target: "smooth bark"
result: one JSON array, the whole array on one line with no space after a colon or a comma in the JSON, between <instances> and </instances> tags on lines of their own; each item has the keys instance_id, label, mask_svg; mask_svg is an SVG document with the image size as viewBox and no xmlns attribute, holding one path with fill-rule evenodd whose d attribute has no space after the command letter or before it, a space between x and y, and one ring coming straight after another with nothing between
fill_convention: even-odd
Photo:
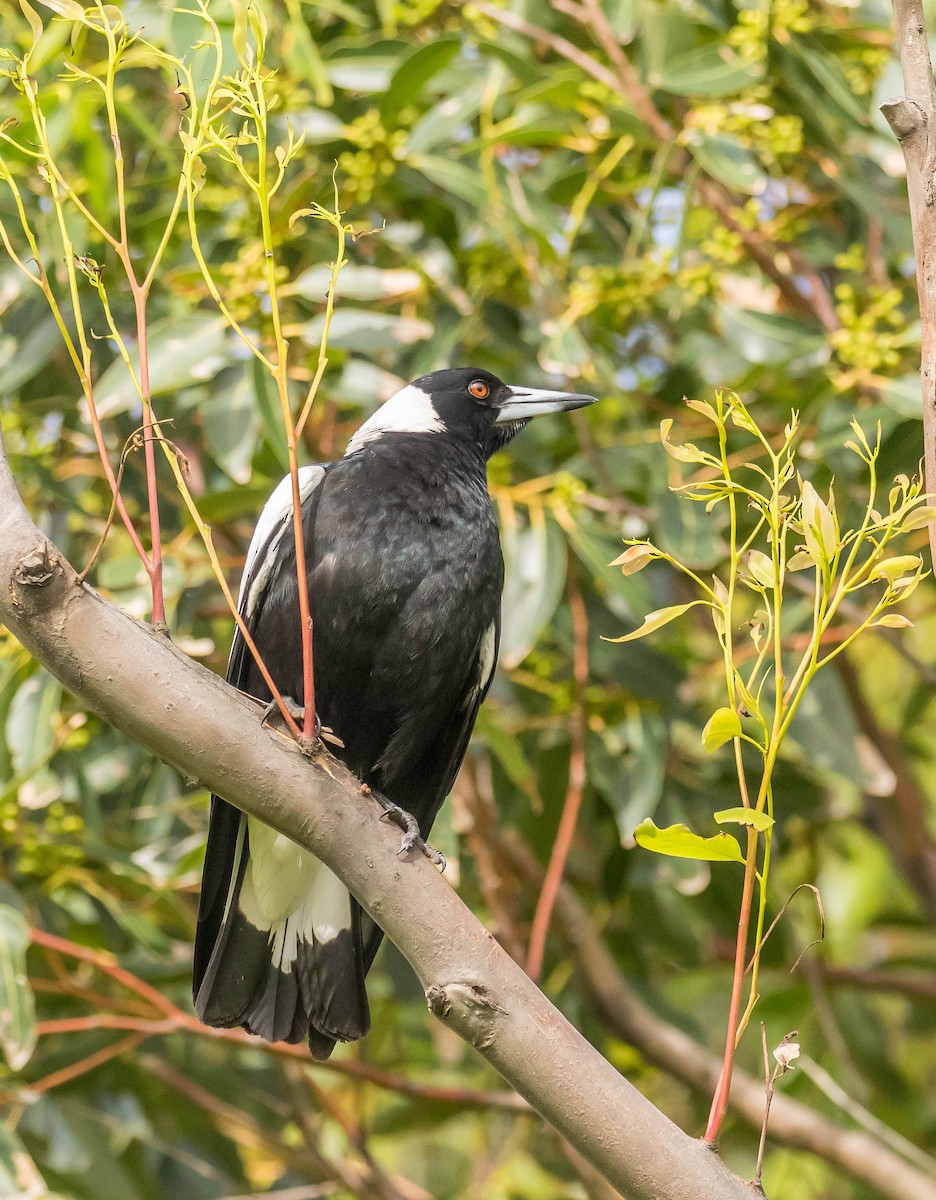
<instances>
[{"instance_id":1,"label":"smooth bark","mask_svg":"<svg viewBox=\"0 0 936 1200\"><path fill-rule=\"evenodd\" d=\"M424 857L398 858L399 833L380 820L378 806L334 758L306 759L291 740L262 726L257 706L176 648L165 636L136 621L77 581L74 571L35 526L20 501L0 443L0 618L22 643L82 703L175 768L309 848L340 876L410 961L422 984L431 1010L487 1058L511 1085L629 1200L741 1200L752 1193L707 1147L683 1133L623 1078L564 1018L477 920Z\"/></svg>"},{"instance_id":2,"label":"smooth bark","mask_svg":"<svg viewBox=\"0 0 936 1200\"><path fill-rule=\"evenodd\" d=\"M924 454L925 483L927 492L936 494L936 98L922 0L893 0L896 42L899 53L906 95L881 105L881 110L901 144L906 164L909 205L917 268L917 284L921 321L921 378L923 401ZM929 526L931 554L936 564L936 524Z\"/></svg>"}]
</instances>

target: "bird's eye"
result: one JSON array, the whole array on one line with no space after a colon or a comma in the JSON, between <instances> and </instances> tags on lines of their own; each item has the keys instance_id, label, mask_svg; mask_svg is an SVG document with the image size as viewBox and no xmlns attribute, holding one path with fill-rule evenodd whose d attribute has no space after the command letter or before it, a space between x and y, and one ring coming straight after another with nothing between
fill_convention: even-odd
<instances>
[{"instance_id":1,"label":"bird's eye","mask_svg":"<svg viewBox=\"0 0 936 1200\"><path fill-rule=\"evenodd\" d=\"M479 379L471 382L468 386L468 390L471 395L478 399L484 399L488 397L490 389L487 383Z\"/></svg>"}]
</instances>

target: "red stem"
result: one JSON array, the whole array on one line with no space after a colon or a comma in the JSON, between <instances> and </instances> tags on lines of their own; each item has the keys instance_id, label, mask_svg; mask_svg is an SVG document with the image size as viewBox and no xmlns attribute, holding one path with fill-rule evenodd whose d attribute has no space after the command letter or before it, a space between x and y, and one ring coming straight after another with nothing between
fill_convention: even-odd
<instances>
[{"instance_id":1,"label":"red stem","mask_svg":"<svg viewBox=\"0 0 936 1200\"><path fill-rule=\"evenodd\" d=\"M27 1084L27 1090L31 1092L45 1092L68 1082L92 1070L113 1058L118 1057L126 1051L133 1049L145 1038L141 1034L131 1034L126 1037L99 1050L68 1066L50 1074L43 1079Z\"/></svg>"},{"instance_id":2,"label":"red stem","mask_svg":"<svg viewBox=\"0 0 936 1200\"><path fill-rule=\"evenodd\" d=\"M302 733L305 740L312 741L315 725L315 693L312 652L312 621L310 611L302 515L301 511L295 436L294 426L288 445L293 498L293 522L302 646L304 720Z\"/></svg>"},{"instance_id":3,"label":"red stem","mask_svg":"<svg viewBox=\"0 0 936 1200\"><path fill-rule=\"evenodd\" d=\"M182 1011L148 984L120 966L104 953L35 928L30 929L31 941L46 948L51 962L60 954L91 964L151 1004L161 1015L154 1017L102 1012L37 1022L36 1032L39 1037L86 1032L101 1029L132 1032L141 1040L154 1036L186 1031L204 1037L229 1041L243 1045L258 1046L258 1040L239 1029L208 1028L195 1017ZM487 1091L417 1082L364 1062L346 1060L315 1064L325 1070L362 1080L386 1089L439 1102L498 1108L513 1112L530 1112L528 1103L511 1091ZM308 1051L301 1046L278 1043L264 1045L264 1049L279 1056L294 1057L308 1063ZM99 1008L113 1001L103 996L96 996L96 1003ZM59 979L70 994L79 994L67 981ZM40 991L45 981L36 979L33 986ZM90 1001L93 994L86 993L81 997Z\"/></svg>"},{"instance_id":4,"label":"red stem","mask_svg":"<svg viewBox=\"0 0 936 1200\"><path fill-rule=\"evenodd\" d=\"M571 743L568 785L556 837L532 922L526 965L527 974L536 981L541 973L547 935L556 898L561 884L583 797L586 778L585 760L586 756L587 716L585 696L589 668L588 649L588 621L584 602L574 576L569 574L569 601L573 626L573 671L575 707L570 731Z\"/></svg>"},{"instance_id":5,"label":"red stem","mask_svg":"<svg viewBox=\"0 0 936 1200\"><path fill-rule=\"evenodd\" d=\"M116 478L110 463L93 395L90 379L83 379L84 392L88 407L94 436L104 472L118 510L136 551L140 557L148 576L151 570L151 562L137 534L118 489Z\"/></svg>"},{"instance_id":6,"label":"red stem","mask_svg":"<svg viewBox=\"0 0 936 1200\"><path fill-rule=\"evenodd\" d=\"M747 953L747 947L756 868L756 855L759 835L755 829L748 827L744 878L734 965L733 981L723 1064L710 1110L704 1141L710 1145L715 1145L728 1106L740 1008Z\"/></svg>"}]
</instances>

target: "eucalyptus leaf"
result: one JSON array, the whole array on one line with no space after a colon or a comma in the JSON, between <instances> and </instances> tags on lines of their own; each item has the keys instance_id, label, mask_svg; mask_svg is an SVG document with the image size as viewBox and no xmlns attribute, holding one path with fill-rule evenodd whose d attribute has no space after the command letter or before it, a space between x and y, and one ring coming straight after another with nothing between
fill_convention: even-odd
<instances>
[{"instance_id":1,"label":"eucalyptus leaf","mask_svg":"<svg viewBox=\"0 0 936 1200\"><path fill-rule=\"evenodd\" d=\"M453 38L441 38L419 47L399 65L386 90L380 108L381 118L385 124L392 122L402 107L417 101L425 85L452 60L459 50L460 40Z\"/></svg>"},{"instance_id":2,"label":"eucalyptus leaf","mask_svg":"<svg viewBox=\"0 0 936 1200\"><path fill-rule=\"evenodd\" d=\"M26 951L30 941L29 930L25 919L17 909L7 904L0 904L0 1048L12 1071L20 1071L30 1059L36 1044L35 1003L28 979L26 963Z\"/></svg>"},{"instance_id":3,"label":"eucalyptus leaf","mask_svg":"<svg viewBox=\"0 0 936 1200\"><path fill-rule=\"evenodd\" d=\"M653 79L654 84L662 90L681 96L714 97L732 95L752 85L762 73L758 66L744 61L723 45L711 44L674 56Z\"/></svg>"},{"instance_id":4,"label":"eucalyptus leaf","mask_svg":"<svg viewBox=\"0 0 936 1200\"><path fill-rule=\"evenodd\" d=\"M688 150L700 167L715 179L733 189L745 193L757 195L764 191L767 183L767 175L751 151L742 146L735 138L727 134L711 134L695 132L688 142Z\"/></svg>"},{"instance_id":5,"label":"eucalyptus leaf","mask_svg":"<svg viewBox=\"0 0 936 1200\"><path fill-rule=\"evenodd\" d=\"M561 533L552 522L542 519L524 528L505 528L502 537L505 565L505 580L502 600L501 661L508 669L519 664L533 647L555 611L563 592L566 574L566 543Z\"/></svg>"}]
</instances>

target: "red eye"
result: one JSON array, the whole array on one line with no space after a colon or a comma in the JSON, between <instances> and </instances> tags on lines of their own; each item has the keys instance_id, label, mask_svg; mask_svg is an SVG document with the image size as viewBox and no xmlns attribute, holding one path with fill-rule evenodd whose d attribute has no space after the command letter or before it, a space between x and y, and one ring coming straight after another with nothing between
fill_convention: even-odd
<instances>
[{"instance_id":1,"label":"red eye","mask_svg":"<svg viewBox=\"0 0 936 1200\"><path fill-rule=\"evenodd\" d=\"M474 380L469 384L468 389L469 393L474 397L478 399L484 399L488 397L490 390L489 386L482 380Z\"/></svg>"}]
</instances>

